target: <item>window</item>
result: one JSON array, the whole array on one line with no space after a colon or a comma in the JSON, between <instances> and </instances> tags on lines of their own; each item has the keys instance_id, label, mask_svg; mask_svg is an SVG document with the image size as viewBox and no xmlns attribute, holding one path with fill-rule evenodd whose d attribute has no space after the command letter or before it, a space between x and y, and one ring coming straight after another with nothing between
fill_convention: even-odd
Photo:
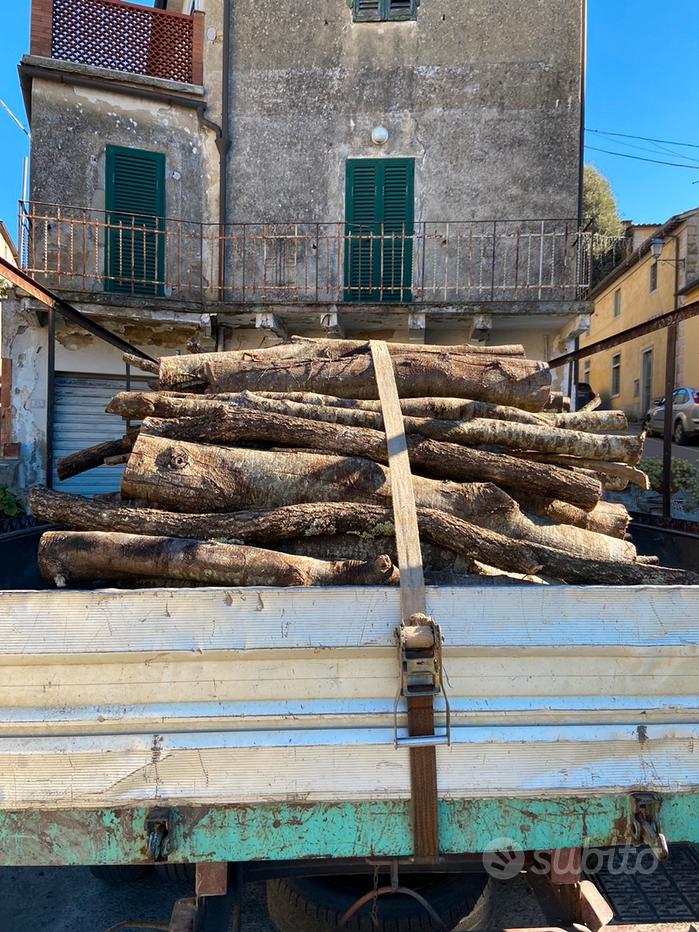
<instances>
[{"instance_id":1,"label":"window","mask_svg":"<svg viewBox=\"0 0 699 932\"><path fill-rule=\"evenodd\" d=\"M412 302L412 277L414 222L414 159L360 159L346 161L345 301L398 302Z\"/></svg>"},{"instance_id":2,"label":"window","mask_svg":"<svg viewBox=\"0 0 699 932\"><path fill-rule=\"evenodd\" d=\"M676 390L673 396L673 406L676 406L688 403L689 401L689 392L685 389Z\"/></svg>"},{"instance_id":3,"label":"window","mask_svg":"<svg viewBox=\"0 0 699 932\"><path fill-rule=\"evenodd\" d=\"M615 354L612 358L611 389L611 397L618 397L620 394L620 381L621 359L621 354Z\"/></svg>"},{"instance_id":4,"label":"window","mask_svg":"<svg viewBox=\"0 0 699 932\"><path fill-rule=\"evenodd\" d=\"M649 288L650 292L654 292L657 288L658 284L658 262L652 262L650 269L650 283Z\"/></svg>"},{"instance_id":5,"label":"window","mask_svg":"<svg viewBox=\"0 0 699 932\"><path fill-rule=\"evenodd\" d=\"M416 18L419 0L352 0L354 9L354 21L393 21L412 20Z\"/></svg>"},{"instance_id":6,"label":"window","mask_svg":"<svg viewBox=\"0 0 699 932\"><path fill-rule=\"evenodd\" d=\"M613 309L614 318L619 318L621 315L621 289L617 289L614 293L614 311Z\"/></svg>"},{"instance_id":7,"label":"window","mask_svg":"<svg viewBox=\"0 0 699 932\"><path fill-rule=\"evenodd\" d=\"M105 246L105 287L107 291L140 295L161 295L163 290L165 231L165 156L159 153L108 145L106 149L106 170L105 195L108 227Z\"/></svg>"},{"instance_id":8,"label":"window","mask_svg":"<svg viewBox=\"0 0 699 932\"><path fill-rule=\"evenodd\" d=\"M590 376L591 364L590 360L585 360L583 368L583 381L588 384L590 383Z\"/></svg>"},{"instance_id":9,"label":"window","mask_svg":"<svg viewBox=\"0 0 699 932\"><path fill-rule=\"evenodd\" d=\"M640 397L640 379L635 379L634 382L634 389L633 393L635 399Z\"/></svg>"}]
</instances>

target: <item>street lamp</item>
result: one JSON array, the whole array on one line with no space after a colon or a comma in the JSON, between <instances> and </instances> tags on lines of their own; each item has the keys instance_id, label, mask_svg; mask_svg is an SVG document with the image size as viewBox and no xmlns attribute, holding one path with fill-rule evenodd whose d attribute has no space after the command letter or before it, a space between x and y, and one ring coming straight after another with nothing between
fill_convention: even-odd
<instances>
[{"instance_id":1,"label":"street lamp","mask_svg":"<svg viewBox=\"0 0 699 932\"><path fill-rule=\"evenodd\" d=\"M665 244L664 238L660 236L651 239L650 246L650 255L654 262L672 263L678 266L684 266L685 260L684 258L679 258L665 259L661 258Z\"/></svg>"},{"instance_id":2,"label":"street lamp","mask_svg":"<svg viewBox=\"0 0 699 932\"><path fill-rule=\"evenodd\" d=\"M650 252L654 261L658 261L662 254L665 243L664 239L661 237L655 237L651 240L650 247Z\"/></svg>"}]
</instances>

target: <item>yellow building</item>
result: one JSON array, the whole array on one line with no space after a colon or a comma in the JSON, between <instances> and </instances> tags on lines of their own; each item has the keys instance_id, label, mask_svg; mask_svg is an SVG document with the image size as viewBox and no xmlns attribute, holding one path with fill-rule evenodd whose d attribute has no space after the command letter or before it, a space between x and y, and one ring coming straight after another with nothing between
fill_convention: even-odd
<instances>
[{"instance_id":1,"label":"yellow building","mask_svg":"<svg viewBox=\"0 0 699 932\"><path fill-rule=\"evenodd\" d=\"M665 224L656 226L631 226L626 230L632 252L593 290L594 311L589 330L580 337L580 346L584 347L691 302L699 299L699 208L671 218ZM623 410L634 420L642 420L654 400L664 396L667 331L662 330L636 339L611 350L597 354L580 362L579 381L588 382L611 408ZM679 324L675 386L699 387L699 317ZM663 249L657 262L651 254L651 241L663 240Z\"/></svg>"}]
</instances>

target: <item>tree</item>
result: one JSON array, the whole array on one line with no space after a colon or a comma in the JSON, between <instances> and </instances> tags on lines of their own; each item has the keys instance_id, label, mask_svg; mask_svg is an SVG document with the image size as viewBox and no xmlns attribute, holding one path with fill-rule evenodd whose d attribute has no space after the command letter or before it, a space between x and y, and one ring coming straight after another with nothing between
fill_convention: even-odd
<instances>
[{"instance_id":1,"label":"tree","mask_svg":"<svg viewBox=\"0 0 699 932\"><path fill-rule=\"evenodd\" d=\"M585 222L593 221L595 232L607 236L619 237L623 235L624 228L620 218L616 201L609 182L593 165L589 164L584 166L583 210Z\"/></svg>"}]
</instances>

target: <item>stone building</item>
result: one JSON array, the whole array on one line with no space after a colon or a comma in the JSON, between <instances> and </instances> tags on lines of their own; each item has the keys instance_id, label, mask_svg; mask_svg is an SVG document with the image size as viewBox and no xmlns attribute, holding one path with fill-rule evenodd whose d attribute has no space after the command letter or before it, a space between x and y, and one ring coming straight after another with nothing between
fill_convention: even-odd
<instances>
[{"instance_id":1,"label":"stone building","mask_svg":"<svg viewBox=\"0 0 699 932\"><path fill-rule=\"evenodd\" d=\"M579 231L585 0L303 0L160 0L152 8L118 0L32 0L31 47L19 69L32 132L31 181L20 246L23 267L80 310L153 356L180 351L264 345L294 333L384 337L437 343L521 341L537 357L564 352L587 324L590 233ZM118 433L122 426L101 411L106 398L126 381L120 352L59 317L55 329L55 377L47 375L51 333L40 305L18 294L3 330L2 356L14 358L12 438L22 444L24 485L50 478L55 457ZM64 485L99 492L115 487L116 475L105 468Z\"/></svg>"}]
</instances>

